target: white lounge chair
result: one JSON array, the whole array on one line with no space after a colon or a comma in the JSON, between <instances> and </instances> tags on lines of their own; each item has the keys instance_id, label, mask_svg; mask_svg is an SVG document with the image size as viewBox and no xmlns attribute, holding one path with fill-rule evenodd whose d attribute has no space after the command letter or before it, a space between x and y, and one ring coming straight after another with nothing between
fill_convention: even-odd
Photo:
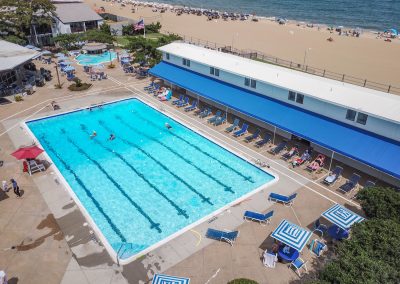
<instances>
[{"instance_id":1,"label":"white lounge chair","mask_svg":"<svg viewBox=\"0 0 400 284\"><path fill-rule=\"evenodd\" d=\"M263 255L263 262L264 266L271 268L275 268L276 264L278 260L277 254L276 253L268 252L266 249Z\"/></svg>"}]
</instances>

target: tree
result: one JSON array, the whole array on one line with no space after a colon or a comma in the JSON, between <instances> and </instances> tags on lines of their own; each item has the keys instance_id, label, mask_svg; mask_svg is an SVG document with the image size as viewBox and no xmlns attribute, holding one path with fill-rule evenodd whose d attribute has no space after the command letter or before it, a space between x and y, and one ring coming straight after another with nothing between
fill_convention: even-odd
<instances>
[{"instance_id":1,"label":"tree","mask_svg":"<svg viewBox=\"0 0 400 284\"><path fill-rule=\"evenodd\" d=\"M75 49L76 47L76 43L82 40L83 40L83 38L84 34L80 33L81 34L61 34L54 37L54 42L58 44L62 49L66 50Z\"/></svg>"},{"instance_id":2,"label":"tree","mask_svg":"<svg viewBox=\"0 0 400 284\"><path fill-rule=\"evenodd\" d=\"M153 24L155 23L148 24L150 25L145 25L146 32L149 33L159 33L161 29L162 26L160 22L156 22L158 23Z\"/></svg>"},{"instance_id":3,"label":"tree","mask_svg":"<svg viewBox=\"0 0 400 284\"><path fill-rule=\"evenodd\" d=\"M111 34L111 29L110 25L106 24L108 23L103 23L100 27L100 31L106 34Z\"/></svg>"},{"instance_id":4,"label":"tree","mask_svg":"<svg viewBox=\"0 0 400 284\"><path fill-rule=\"evenodd\" d=\"M108 33L107 33L101 30L89 30L83 34L83 38L88 41L92 41L110 44L112 44L114 40L114 38L109 31Z\"/></svg>"}]
</instances>

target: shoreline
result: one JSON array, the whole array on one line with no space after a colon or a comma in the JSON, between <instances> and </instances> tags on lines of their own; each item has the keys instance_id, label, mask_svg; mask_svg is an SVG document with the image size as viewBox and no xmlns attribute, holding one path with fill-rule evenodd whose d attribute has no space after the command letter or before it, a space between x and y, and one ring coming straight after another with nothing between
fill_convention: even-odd
<instances>
[{"instance_id":1,"label":"shoreline","mask_svg":"<svg viewBox=\"0 0 400 284\"><path fill-rule=\"evenodd\" d=\"M264 18L256 22L249 20L244 21L219 19L207 20L207 17L184 13L179 16L168 9L162 13L158 10L153 13L154 7L146 7L142 4L136 7L130 4L123 6L119 3L108 2L100 0L85 0L83 1L94 9L104 7L106 12L135 20L144 19L145 24L158 21L162 24L161 33L173 33L202 40L227 46L232 46L236 49L245 50L253 50L285 60L304 64L316 68L363 79L373 82L400 87L400 65L395 63L400 61L400 40L396 39L386 43L383 39L376 39L376 34L372 32L363 32L360 37L346 36L341 36L336 32L330 32L324 27L308 27L304 24L290 21L282 26L269 18ZM326 41L331 36L334 42ZM135 8L134 13L131 8Z\"/></svg>"}]
</instances>

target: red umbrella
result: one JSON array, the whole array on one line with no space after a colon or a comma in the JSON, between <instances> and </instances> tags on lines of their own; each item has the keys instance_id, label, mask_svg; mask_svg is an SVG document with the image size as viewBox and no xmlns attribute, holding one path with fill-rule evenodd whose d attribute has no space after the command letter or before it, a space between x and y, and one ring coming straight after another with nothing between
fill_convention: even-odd
<instances>
[{"instance_id":1,"label":"red umbrella","mask_svg":"<svg viewBox=\"0 0 400 284\"><path fill-rule=\"evenodd\" d=\"M20 160L23 159L34 159L40 154L45 151L36 146L30 146L28 147L22 147L16 151L11 154L11 155Z\"/></svg>"}]
</instances>

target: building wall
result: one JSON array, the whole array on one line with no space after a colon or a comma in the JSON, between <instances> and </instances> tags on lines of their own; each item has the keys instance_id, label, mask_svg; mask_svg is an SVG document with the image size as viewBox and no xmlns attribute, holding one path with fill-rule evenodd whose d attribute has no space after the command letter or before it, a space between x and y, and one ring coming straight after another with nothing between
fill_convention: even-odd
<instances>
[{"instance_id":1,"label":"building wall","mask_svg":"<svg viewBox=\"0 0 400 284\"><path fill-rule=\"evenodd\" d=\"M220 79L231 84L250 90L255 91L258 93L307 110L312 112L317 113L344 123L393 139L400 142L400 124L398 124L375 117L369 115L365 126L354 121L347 120L346 115L347 109L340 106L334 105L305 95L304 98L303 104L301 104L288 100L288 90L261 82L258 81L256 89L244 86L244 77L220 70L219 78L210 74L210 66L191 61L190 64L190 68L183 65L182 58L171 54L169 56L169 61L166 57L166 54L163 54L163 59L168 62L214 78Z\"/></svg>"}]
</instances>

